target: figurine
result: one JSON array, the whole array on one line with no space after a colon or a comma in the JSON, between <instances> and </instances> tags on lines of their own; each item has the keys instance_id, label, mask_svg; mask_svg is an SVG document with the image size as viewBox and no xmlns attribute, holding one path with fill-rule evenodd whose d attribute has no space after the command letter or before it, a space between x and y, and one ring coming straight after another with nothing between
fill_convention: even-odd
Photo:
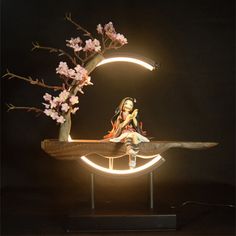
<instances>
[{"instance_id":1,"label":"figurine","mask_svg":"<svg viewBox=\"0 0 236 236\"><path fill-rule=\"evenodd\" d=\"M138 109L134 109L134 105L136 100L130 97L126 97L121 101L120 105L116 108L115 114L112 118L111 122L113 127L111 131L103 138L107 139L111 142L122 142L126 144L127 149L127 153L129 156L129 166L131 169L136 167L136 156L139 150L138 144L142 142L151 142L148 138L144 136L147 133L142 130L142 122L139 122L137 118L138 113Z\"/></svg>"}]
</instances>

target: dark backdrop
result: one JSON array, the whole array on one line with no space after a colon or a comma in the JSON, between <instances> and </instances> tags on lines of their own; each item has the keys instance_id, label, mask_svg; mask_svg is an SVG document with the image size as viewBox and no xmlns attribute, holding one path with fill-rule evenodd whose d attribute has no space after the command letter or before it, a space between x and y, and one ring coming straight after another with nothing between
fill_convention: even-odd
<instances>
[{"instance_id":1,"label":"dark backdrop","mask_svg":"<svg viewBox=\"0 0 236 236\"><path fill-rule=\"evenodd\" d=\"M153 72L147 71L137 66L119 63L100 67L91 74L94 85L85 89L85 94L80 97L80 111L73 117L72 138L99 139L110 129L110 120L115 108L123 97L132 96L136 98L141 117L148 134L158 140L201 141L212 141L220 143L217 147L205 151L173 149L163 154L167 162L155 172L158 181L169 188L171 194L165 197L175 201L181 193L185 193L188 200L190 192L183 187L175 187L196 184L203 189L207 186L234 186L235 159L235 113L234 106L235 100L234 27L234 0L174 1L167 0L149 1L84 1L72 0L60 1L3 0L1 6L1 69L3 75L7 68L16 74L42 78L50 84L55 84L59 80L55 73L55 69L61 59L45 51L31 52L31 41L37 41L44 45L65 48L65 40L78 35L74 27L63 19L66 12L71 12L75 20L94 33L97 24L112 21L118 31L127 37L129 43L119 51L136 53L161 63L161 69ZM89 174L74 162L56 161L45 154L40 147L41 140L58 137L58 126L46 116L36 117L34 113L28 113L21 111L6 112L5 102L20 106L41 106L42 97L46 90L17 80L7 80L1 79L1 125L1 135L2 155L1 160L2 178L1 189L17 189L20 193L32 188L38 191L51 191L52 200L70 198L76 193L87 201L89 192ZM143 176L134 180L116 181L97 177L97 182L100 187L101 198L106 198L102 194L112 192L114 196L125 187L137 196L147 188L147 177ZM193 188L193 195L198 192ZM113 187L121 185L120 189ZM52 194L56 192L57 198ZM209 198L214 198L213 193Z\"/></svg>"}]
</instances>

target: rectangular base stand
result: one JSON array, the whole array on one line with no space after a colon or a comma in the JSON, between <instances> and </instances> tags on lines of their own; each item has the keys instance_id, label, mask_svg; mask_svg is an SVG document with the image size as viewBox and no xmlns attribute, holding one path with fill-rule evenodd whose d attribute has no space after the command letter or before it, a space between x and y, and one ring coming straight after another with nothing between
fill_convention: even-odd
<instances>
[{"instance_id":1,"label":"rectangular base stand","mask_svg":"<svg viewBox=\"0 0 236 236\"><path fill-rule=\"evenodd\" d=\"M176 230L176 214L165 214L145 213L141 212L137 213L133 212L127 212L125 213L113 214L103 213L82 214L78 215L70 216L66 219L68 220L67 225L66 232L77 232L84 231L88 232L105 231L156 231L161 230L159 231L170 230Z\"/></svg>"},{"instance_id":2,"label":"rectangular base stand","mask_svg":"<svg viewBox=\"0 0 236 236\"><path fill-rule=\"evenodd\" d=\"M83 212L72 214L67 217L66 230L68 232L79 232L83 231L86 232L109 231L153 231L176 230L176 214L160 214L160 210L158 214L154 210L154 203L153 186L154 188L153 174L154 173L150 172L150 210L134 210L118 211L114 209L109 211L103 211L95 210L94 178L94 174L91 172L91 211Z\"/></svg>"}]
</instances>

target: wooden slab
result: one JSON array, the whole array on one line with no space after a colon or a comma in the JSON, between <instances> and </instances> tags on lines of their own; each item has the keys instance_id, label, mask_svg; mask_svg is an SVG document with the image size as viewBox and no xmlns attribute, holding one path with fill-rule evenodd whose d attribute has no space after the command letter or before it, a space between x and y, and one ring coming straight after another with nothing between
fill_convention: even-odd
<instances>
[{"instance_id":1,"label":"wooden slab","mask_svg":"<svg viewBox=\"0 0 236 236\"><path fill-rule=\"evenodd\" d=\"M112 143L108 141L100 140L74 140L71 142L63 142L56 140L48 139L41 142L41 146L44 151L52 157L61 160L78 160L82 156L86 155L90 153L94 153L115 158L126 153L126 146L122 143ZM176 148L199 149L204 149L214 147L219 143L213 142L192 142L186 141L188 142L182 141L152 141L148 143L143 143L139 144L140 152L139 150L139 155L151 155L160 154L166 151L171 148Z\"/></svg>"}]
</instances>

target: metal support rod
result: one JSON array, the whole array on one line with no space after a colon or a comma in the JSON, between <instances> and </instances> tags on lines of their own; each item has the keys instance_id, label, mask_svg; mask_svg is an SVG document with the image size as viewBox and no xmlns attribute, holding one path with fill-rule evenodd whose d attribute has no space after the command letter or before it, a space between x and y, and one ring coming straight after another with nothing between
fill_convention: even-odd
<instances>
[{"instance_id":1,"label":"metal support rod","mask_svg":"<svg viewBox=\"0 0 236 236\"><path fill-rule=\"evenodd\" d=\"M94 210L95 208L95 204L94 189L94 175L95 174L91 173L91 209Z\"/></svg>"},{"instance_id":2,"label":"metal support rod","mask_svg":"<svg viewBox=\"0 0 236 236\"><path fill-rule=\"evenodd\" d=\"M154 206L153 201L153 193L154 195L153 186L153 172L150 172L150 208L152 211L153 208L153 204Z\"/></svg>"}]
</instances>

